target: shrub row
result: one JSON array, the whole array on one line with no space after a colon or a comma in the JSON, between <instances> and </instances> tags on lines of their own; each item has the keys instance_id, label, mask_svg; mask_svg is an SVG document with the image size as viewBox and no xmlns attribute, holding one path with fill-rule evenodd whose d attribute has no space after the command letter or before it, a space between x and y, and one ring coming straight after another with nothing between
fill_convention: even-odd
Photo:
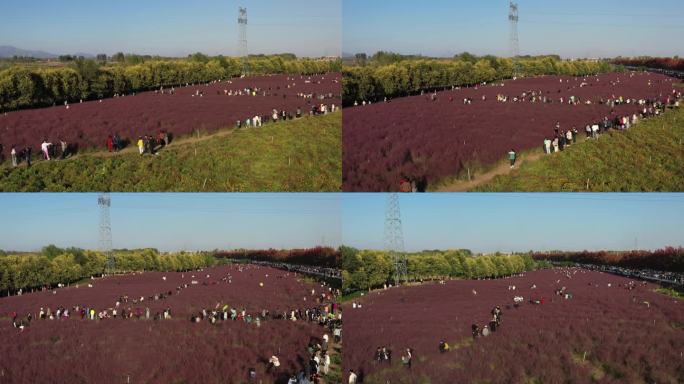
<instances>
[{"instance_id":1,"label":"shrub row","mask_svg":"<svg viewBox=\"0 0 684 384\"><path fill-rule=\"evenodd\" d=\"M378 63L372 62L367 65L358 65L346 66L343 70L343 105L348 106L365 101L377 102L386 98L406 96L429 90L448 88L455 86L466 86L512 78L518 76L562 75L581 76L608 72L617 69L612 65L603 61L590 61L582 60L568 61L552 56L512 59L489 56L481 58L460 55L452 59L437 59L421 58L395 61L388 64L384 60Z\"/></svg>"},{"instance_id":2,"label":"shrub row","mask_svg":"<svg viewBox=\"0 0 684 384\"><path fill-rule=\"evenodd\" d=\"M459 278L470 279L503 277L535 269L537 265L530 255L505 255L501 254L474 256L467 250L455 250L453 251L429 251L407 254L407 272L409 281L436 280L451 278ZM394 281L395 268L389 253L385 251L359 250L342 246L343 292L351 292L379 287Z\"/></svg>"},{"instance_id":3,"label":"shrub row","mask_svg":"<svg viewBox=\"0 0 684 384\"><path fill-rule=\"evenodd\" d=\"M203 83L240 76L243 70L243 64L239 59L221 57L210 58L202 55L185 60L152 60L133 65L117 64L106 64L93 60L80 59L72 62L67 67L53 68L35 68L16 65L0 72L0 112L28 108L48 106L70 102L111 97L115 95L157 89L163 86L176 86L188 83ZM248 59L249 74L280 74L307 75L341 70L341 63L337 61L302 59L285 59L279 55L271 57L255 57Z\"/></svg>"}]
</instances>

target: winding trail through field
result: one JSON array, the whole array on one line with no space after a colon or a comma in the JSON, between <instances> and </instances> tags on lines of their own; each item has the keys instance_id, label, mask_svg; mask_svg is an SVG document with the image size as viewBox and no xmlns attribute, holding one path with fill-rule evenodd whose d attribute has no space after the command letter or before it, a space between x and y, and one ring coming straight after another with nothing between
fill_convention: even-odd
<instances>
[{"instance_id":1,"label":"winding trail through field","mask_svg":"<svg viewBox=\"0 0 684 384\"><path fill-rule=\"evenodd\" d=\"M441 187L437 189L437 192L466 192L489 182L497 176L509 174L520 168L520 166L526 162L533 162L540 159L544 155L541 153L533 153L520 157L516 162L516 168L511 169L507 162L503 162L487 172L472 178L470 181L457 181Z\"/></svg>"},{"instance_id":2,"label":"winding trail through field","mask_svg":"<svg viewBox=\"0 0 684 384\"><path fill-rule=\"evenodd\" d=\"M329 372L328 376L322 376L319 381L322 384L330 384L335 382L333 381L328 381L328 379L333 373L337 373L341 378L343 374L341 365L334 363L334 357L339 356L341 362L342 342L336 343L332 337L330 347L328 351L331 359L331 363L329 367Z\"/></svg>"}]
</instances>

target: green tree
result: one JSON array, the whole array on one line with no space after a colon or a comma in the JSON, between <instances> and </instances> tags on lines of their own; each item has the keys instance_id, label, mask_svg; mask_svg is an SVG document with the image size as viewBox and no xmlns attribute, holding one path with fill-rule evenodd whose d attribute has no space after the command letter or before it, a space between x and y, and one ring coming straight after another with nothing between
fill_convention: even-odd
<instances>
[{"instance_id":1,"label":"green tree","mask_svg":"<svg viewBox=\"0 0 684 384\"><path fill-rule=\"evenodd\" d=\"M65 253L55 257L51 261L52 276L54 277L54 282L69 283L78 280L81 276L81 268L75 261L73 255Z\"/></svg>"},{"instance_id":2,"label":"green tree","mask_svg":"<svg viewBox=\"0 0 684 384\"><path fill-rule=\"evenodd\" d=\"M59 255L65 253L65 250L54 245L55 244L50 244L50 245L43 247L41 251L41 254L49 259L52 259Z\"/></svg>"}]
</instances>

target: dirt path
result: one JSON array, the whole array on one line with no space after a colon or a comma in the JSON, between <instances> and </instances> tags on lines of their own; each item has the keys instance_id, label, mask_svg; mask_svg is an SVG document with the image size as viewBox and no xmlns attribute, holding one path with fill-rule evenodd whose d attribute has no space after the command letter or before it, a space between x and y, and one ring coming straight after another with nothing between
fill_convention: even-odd
<instances>
[{"instance_id":1,"label":"dirt path","mask_svg":"<svg viewBox=\"0 0 684 384\"><path fill-rule=\"evenodd\" d=\"M190 136L173 140L169 147L180 146L190 144L194 144L215 138L228 136L234 133L236 129L223 129L218 131L198 137L196 136ZM125 148L117 152L100 151L79 153L68 158L67 160L76 159L80 157L86 156L103 158L107 158L132 153L138 153L137 142L133 142ZM250 129L252 128L241 128L241 130ZM158 146L157 151L161 150Z\"/></svg>"},{"instance_id":2,"label":"dirt path","mask_svg":"<svg viewBox=\"0 0 684 384\"><path fill-rule=\"evenodd\" d=\"M483 174L478 175L469 181L458 181L441 187L436 191L441 192L466 192L489 182L497 176L509 174L520 167L520 166L526 162L533 162L543 157L543 153L538 153L526 154L518 159L516 163L516 168L511 169L507 161L498 165L494 168Z\"/></svg>"},{"instance_id":3,"label":"dirt path","mask_svg":"<svg viewBox=\"0 0 684 384\"><path fill-rule=\"evenodd\" d=\"M341 378L342 375L342 367L334 362L333 356L340 356L341 352L341 341L338 343L334 342L334 337L329 346L328 352L331 359L331 363L329 369L329 375L334 372L338 372ZM335 382L329 382L326 380L326 376L322 375L320 381L321 384L335 384Z\"/></svg>"}]
</instances>

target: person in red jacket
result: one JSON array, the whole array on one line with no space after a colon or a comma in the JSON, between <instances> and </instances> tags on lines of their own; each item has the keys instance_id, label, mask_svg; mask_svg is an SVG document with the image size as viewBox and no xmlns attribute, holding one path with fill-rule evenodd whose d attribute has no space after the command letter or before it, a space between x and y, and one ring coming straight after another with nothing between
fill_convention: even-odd
<instances>
[{"instance_id":1,"label":"person in red jacket","mask_svg":"<svg viewBox=\"0 0 684 384\"><path fill-rule=\"evenodd\" d=\"M109 134L107 139L106 142L107 147L109 152L113 152L113 138L111 134Z\"/></svg>"}]
</instances>

